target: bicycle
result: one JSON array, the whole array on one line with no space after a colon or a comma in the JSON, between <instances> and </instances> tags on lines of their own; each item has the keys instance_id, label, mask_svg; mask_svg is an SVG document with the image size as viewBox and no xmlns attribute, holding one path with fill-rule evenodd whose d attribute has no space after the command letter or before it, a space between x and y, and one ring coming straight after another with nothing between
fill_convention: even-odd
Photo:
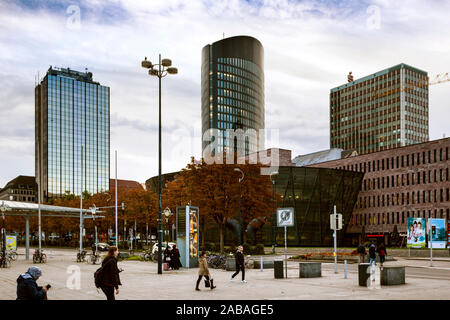
<instances>
[{"instance_id":1,"label":"bicycle","mask_svg":"<svg viewBox=\"0 0 450 320\"><path fill-rule=\"evenodd\" d=\"M97 251L92 253L89 256L88 263L91 263L95 265L96 263L101 261L101 257L99 253Z\"/></svg>"},{"instance_id":2,"label":"bicycle","mask_svg":"<svg viewBox=\"0 0 450 320\"><path fill-rule=\"evenodd\" d=\"M33 263L45 263L47 262L47 258L46 254L42 252L43 250L36 249L33 255Z\"/></svg>"},{"instance_id":3,"label":"bicycle","mask_svg":"<svg viewBox=\"0 0 450 320\"><path fill-rule=\"evenodd\" d=\"M6 254L9 255L12 261L16 261L18 257L18 255L16 251L10 251Z\"/></svg>"},{"instance_id":4,"label":"bicycle","mask_svg":"<svg viewBox=\"0 0 450 320\"><path fill-rule=\"evenodd\" d=\"M83 250L80 254L80 252L77 253L77 262L86 262L86 257L87 251Z\"/></svg>"},{"instance_id":5,"label":"bicycle","mask_svg":"<svg viewBox=\"0 0 450 320\"><path fill-rule=\"evenodd\" d=\"M11 265L11 259L6 253L4 257L2 252L0 252L0 268L9 268Z\"/></svg>"},{"instance_id":6,"label":"bicycle","mask_svg":"<svg viewBox=\"0 0 450 320\"><path fill-rule=\"evenodd\" d=\"M146 251L143 255L144 262L145 261L151 261L153 260L153 256L151 252L151 250Z\"/></svg>"}]
</instances>

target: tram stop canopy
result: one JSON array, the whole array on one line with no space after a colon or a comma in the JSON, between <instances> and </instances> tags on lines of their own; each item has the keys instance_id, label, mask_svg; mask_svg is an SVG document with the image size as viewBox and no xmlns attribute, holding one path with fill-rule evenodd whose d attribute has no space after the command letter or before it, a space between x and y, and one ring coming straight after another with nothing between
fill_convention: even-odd
<instances>
[{"instance_id":1,"label":"tram stop canopy","mask_svg":"<svg viewBox=\"0 0 450 320\"><path fill-rule=\"evenodd\" d=\"M37 217L39 214L39 204L35 203L2 200L0 203L0 212L6 216L22 216L25 218L26 226L26 259L29 260L29 217ZM104 216L96 215L103 212L92 208L88 209L84 209L69 207L57 206L42 204L40 204L41 217L70 218L79 218L82 214L82 220L96 218L104 218Z\"/></svg>"}]
</instances>

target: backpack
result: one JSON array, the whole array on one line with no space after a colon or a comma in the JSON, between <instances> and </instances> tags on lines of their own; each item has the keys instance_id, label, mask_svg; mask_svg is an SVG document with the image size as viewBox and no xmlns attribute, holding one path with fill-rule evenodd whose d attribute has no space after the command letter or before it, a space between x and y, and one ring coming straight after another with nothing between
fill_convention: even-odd
<instances>
[{"instance_id":1,"label":"backpack","mask_svg":"<svg viewBox=\"0 0 450 320\"><path fill-rule=\"evenodd\" d=\"M94 280L96 288L100 288L103 282L103 271L104 271L103 267L101 267L97 269L94 274Z\"/></svg>"}]
</instances>

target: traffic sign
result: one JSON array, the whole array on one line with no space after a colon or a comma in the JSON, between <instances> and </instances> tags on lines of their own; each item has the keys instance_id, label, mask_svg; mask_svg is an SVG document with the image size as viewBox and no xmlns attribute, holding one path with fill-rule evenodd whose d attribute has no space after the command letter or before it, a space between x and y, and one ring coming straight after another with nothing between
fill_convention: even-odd
<instances>
[{"instance_id":1,"label":"traffic sign","mask_svg":"<svg viewBox=\"0 0 450 320\"><path fill-rule=\"evenodd\" d=\"M343 214L338 213L336 214L337 226L337 230L341 230L343 226L342 215ZM330 217L330 229L333 230L335 229L334 218L334 214L331 214Z\"/></svg>"}]
</instances>

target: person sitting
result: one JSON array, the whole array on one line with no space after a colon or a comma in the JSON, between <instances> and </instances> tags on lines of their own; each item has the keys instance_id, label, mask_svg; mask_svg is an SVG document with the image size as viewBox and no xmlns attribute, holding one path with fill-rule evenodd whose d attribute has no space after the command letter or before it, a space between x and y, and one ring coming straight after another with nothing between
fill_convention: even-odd
<instances>
[{"instance_id":1,"label":"person sitting","mask_svg":"<svg viewBox=\"0 0 450 320\"><path fill-rule=\"evenodd\" d=\"M17 300L47 300L47 292L50 287L48 284L46 287L40 287L37 285L37 281L42 274L41 269L33 266L29 268L27 272L20 275L17 280Z\"/></svg>"}]
</instances>

